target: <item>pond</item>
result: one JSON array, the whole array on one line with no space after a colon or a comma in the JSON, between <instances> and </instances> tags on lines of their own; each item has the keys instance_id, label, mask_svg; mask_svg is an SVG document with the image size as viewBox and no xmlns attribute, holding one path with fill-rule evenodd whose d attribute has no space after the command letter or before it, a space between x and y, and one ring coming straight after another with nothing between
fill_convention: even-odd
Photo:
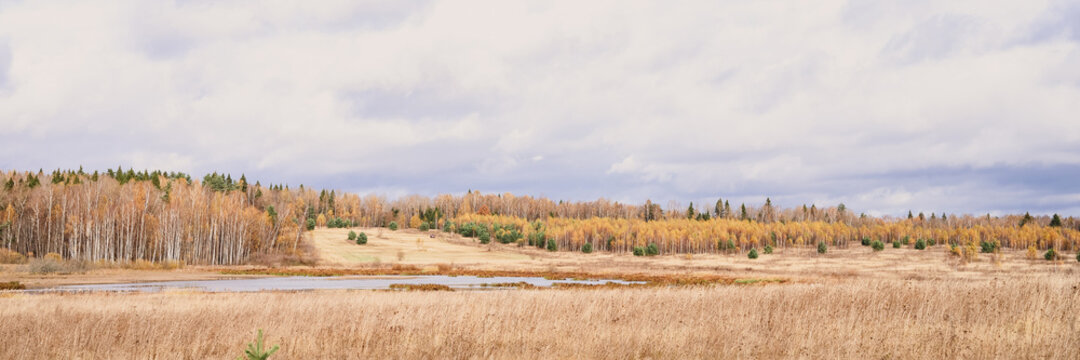
<instances>
[{"instance_id":1,"label":"pond","mask_svg":"<svg viewBox=\"0 0 1080 360\"><path fill-rule=\"evenodd\" d=\"M69 285L35 290L41 291L81 292L86 291L137 292L157 292L167 289L190 289L211 292L299 291L331 289L388 290L392 284L402 284L415 285L430 284L445 285L451 288L465 290L496 289L509 287L492 287L493 284L524 283L538 287L549 287L559 283L571 284L602 285L607 283L624 284L641 284L645 282L608 279L600 280L553 280L540 277L487 277L465 276L426 275L422 276L381 276L359 277L278 277L185 281L175 281L105 284Z\"/></svg>"}]
</instances>

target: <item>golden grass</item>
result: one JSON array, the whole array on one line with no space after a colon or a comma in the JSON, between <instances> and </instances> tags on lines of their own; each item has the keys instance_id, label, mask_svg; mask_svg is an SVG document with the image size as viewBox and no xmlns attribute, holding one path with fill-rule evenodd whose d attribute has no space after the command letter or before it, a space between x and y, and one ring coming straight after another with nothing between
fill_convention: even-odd
<instances>
[{"instance_id":1,"label":"golden grass","mask_svg":"<svg viewBox=\"0 0 1080 360\"><path fill-rule=\"evenodd\" d=\"M22 290L26 288L25 285L24 285L17 281L11 281L7 282L0 282L0 290Z\"/></svg>"},{"instance_id":2,"label":"golden grass","mask_svg":"<svg viewBox=\"0 0 1080 360\"><path fill-rule=\"evenodd\" d=\"M392 284L388 287L392 290L419 291L453 291L453 289L446 285L436 284Z\"/></svg>"},{"instance_id":3,"label":"golden grass","mask_svg":"<svg viewBox=\"0 0 1080 360\"><path fill-rule=\"evenodd\" d=\"M508 359L589 358L608 359L647 358L810 358L833 359L1007 358L1074 359L1080 356L1080 295L1076 278L1055 275L1019 281L901 280L859 280L822 284L791 283L773 286L739 286L573 290L527 290L484 292L333 292L209 294L199 293L139 294L16 295L0 299L0 358L236 358L258 329L264 329L268 344L282 346L275 358L485 358Z\"/></svg>"},{"instance_id":4,"label":"golden grass","mask_svg":"<svg viewBox=\"0 0 1080 360\"><path fill-rule=\"evenodd\" d=\"M464 263L506 264L529 260L528 256L513 252L490 251L486 247L474 246L465 241L452 242L450 238L461 238L456 235L433 231L429 233L411 229L393 231L383 228L363 228L341 229L319 228L309 233L311 241L323 262L327 264L350 265L397 262L407 264ZM360 245L347 239L349 231L362 232L368 235L368 244ZM435 234L436 238L429 238L430 234Z\"/></svg>"}]
</instances>

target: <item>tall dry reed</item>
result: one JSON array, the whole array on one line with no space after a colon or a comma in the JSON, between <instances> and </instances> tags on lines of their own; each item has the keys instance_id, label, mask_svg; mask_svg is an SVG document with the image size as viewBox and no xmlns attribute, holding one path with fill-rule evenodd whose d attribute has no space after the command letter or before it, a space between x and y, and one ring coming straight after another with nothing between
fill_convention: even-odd
<instances>
[{"instance_id":1,"label":"tall dry reed","mask_svg":"<svg viewBox=\"0 0 1080 360\"><path fill-rule=\"evenodd\" d=\"M282 346L275 358L497 358L510 359L590 358L609 359L646 358L809 358L830 359L1051 358L1074 359L1080 357L1080 295L1076 280L1064 277L1024 281L936 281L861 280L824 284L585 290L529 290L466 292L325 292L225 294L183 293L143 294L16 295L0 298L0 359L35 358L234 358L261 327L265 331L268 343Z\"/></svg>"}]
</instances>

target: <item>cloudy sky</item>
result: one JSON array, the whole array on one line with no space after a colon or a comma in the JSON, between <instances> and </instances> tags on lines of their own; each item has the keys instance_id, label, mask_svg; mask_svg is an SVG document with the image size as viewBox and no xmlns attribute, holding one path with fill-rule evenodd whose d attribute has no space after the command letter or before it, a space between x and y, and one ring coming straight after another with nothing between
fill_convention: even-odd
<instances>
[{"instance_id":1,"label":"cloudy sky","mask_svg":"<svg viewBox=\"0 0 1080 360\"><path fill-rule=\"evenodd\" d=\"M778 205L837 204L874 214L906 214L907 210L981 214L1023 211L1080 215L1080 1L705 1L699 2L581 1L20 1L0 0L0 169L129 167L179 170L199 175L216 169L261 180L389 195L507 191L570 200L610 199L625 202L714 201L717 196L759 205L767 195Z\"/></svg>"}]
</instances>

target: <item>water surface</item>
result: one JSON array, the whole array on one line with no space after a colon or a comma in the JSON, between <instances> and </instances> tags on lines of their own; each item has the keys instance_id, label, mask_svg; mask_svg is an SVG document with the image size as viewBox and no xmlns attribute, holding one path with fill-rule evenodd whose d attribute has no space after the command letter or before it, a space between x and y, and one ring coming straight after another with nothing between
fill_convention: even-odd
<instances>
[{"instance_id":1,"label":"water surface","mask_svg":"<svg viewBox=\"0 0 1080 360\"><path fill-rule=\"evenodd\" d=\"M492 289L486 285L506 283L525 283L539 287L549 287L559 283L601 285L606 283L629 284L641 284L645 282L606 279L602 280L553 280L540 277L487 277L465 276L423 275L421 276L381 276L359 277L277 277L184 281L141 282L135 283L74 285L58 286L39 291L103 291L126 292L157 292L167 289L190 289L211 292L298 291L332 289L348 289L371 290L389 289L391 284L432 284L445 285L455 289Z\"/></svg>"}]
</instances>

